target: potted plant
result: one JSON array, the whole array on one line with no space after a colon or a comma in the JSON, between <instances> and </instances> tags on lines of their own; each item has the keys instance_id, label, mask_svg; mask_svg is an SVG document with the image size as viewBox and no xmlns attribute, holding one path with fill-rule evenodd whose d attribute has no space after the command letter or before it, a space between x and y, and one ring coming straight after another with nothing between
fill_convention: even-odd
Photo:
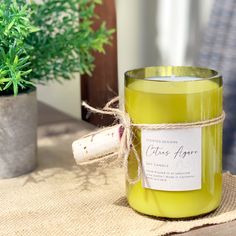
<instances>
[{"instance_id":1,"label":"potted plant","mask_svg":"<svg viewBox=\"0 0 236 236\"><path fill-rule=\"evenodd\" d=\"M0 119L0 178L7 178L17 176L28 172L35 168L36 164L36 130L37 126L36 91L35 84L38 83L44 84L46 81L54 79L59 81L73 78L73 73L77 72L91 74L94 66L92 53L93 51L104 52L104 45L109 43L113 30L108 30L103 22L97 30L92 29L93 22L96 18L94 12L96 4L100 4L101 0L45 0L40 3L32 2L28 3L24 0L2 0L0 7Z\"/></svg>"}]
</instances>

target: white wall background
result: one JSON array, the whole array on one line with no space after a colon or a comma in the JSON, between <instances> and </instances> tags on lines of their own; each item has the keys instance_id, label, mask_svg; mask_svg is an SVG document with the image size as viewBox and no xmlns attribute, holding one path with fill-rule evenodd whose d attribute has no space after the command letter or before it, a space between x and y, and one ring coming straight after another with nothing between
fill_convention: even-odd
<instances>
[{"instance_id":1,"label":"white wall background","mask_svg":"<svg viewBox=\"0 0 236 236\"><path fill-rule=\"evenodd\" d=\"M213 0L121 0L116 0L117 16L118 50L119 92L122 98L124 87L124 72L128 70L140 67L155 65L189 65L193 63L199 49L202 33L207 22L211 8ZM38 86L38 99L76 118L80 118L80 85L79 76L76 80L67 81L62 84L52 83L48 86Z\"/></svg>"},{"instance_id":2,"label":"white wall background","mask_svg":"<svg viewBox=\"0 0 236 236\"><path fill-rule=\"evenodd\" d=\"M123 96L124 84L124 72L130 69L147 66L158 65L189 65L193 64L201 43L201 37L208 20L213 0L139 0L116 0L117 11L118 37L118 52L119 74L119 89L121 96Z\"/></svg>"},{"instance_id":3,"label":"white wall background","mask_svg":"<svg viewBox=\"0 0 236 236\"><path fill-rule=\"evenodd\" d=\"M69 115L77 119L81 119L81 102L80 81L80 76L78 75L74 77L76 78L69 81L65 81L61 84L55 81L52 81L46 85L38 85L37 87L38 91L37 92L38 100L43 102Z\"/></svg>"}]
</instances>

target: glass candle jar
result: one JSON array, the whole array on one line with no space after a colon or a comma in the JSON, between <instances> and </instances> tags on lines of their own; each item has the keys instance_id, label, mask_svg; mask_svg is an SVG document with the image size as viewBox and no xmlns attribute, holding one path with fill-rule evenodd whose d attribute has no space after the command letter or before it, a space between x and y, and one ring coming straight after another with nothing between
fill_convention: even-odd
<instances>
[{"instance_id":1,"label":"glass candle jar","mask_svg":"<svg viewBox=\"0 0 236 236\"><path fill-rule=\"evenodd\" d=\"M222 123L205 127L197 128L166 130L141 130L133 128L133 142L141 160L142 166L142 178L135 184L126 183L127 197L130 206L137 211L146 214L160 217L177 218L196 216L210 212L217 208L220 204L222 188ZM180 67L163 66L159 67L151 67L129 71L125 75L125 108L133 123L140 124L185 123L207 120L218 117L222 114L222 78L216 71L205 68L193 67ZM138 167L134 155L130 153L128 164L128 174L134 179L137 175Z\"/></svg>"}]
</instances>

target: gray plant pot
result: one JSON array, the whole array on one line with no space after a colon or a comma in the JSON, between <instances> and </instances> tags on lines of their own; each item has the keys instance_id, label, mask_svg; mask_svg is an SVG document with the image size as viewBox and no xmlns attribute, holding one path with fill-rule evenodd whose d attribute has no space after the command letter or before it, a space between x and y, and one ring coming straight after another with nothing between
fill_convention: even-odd
<instances>
[{"instance_id":1,"label":"gray plant pot","mask_svg":"<svg viewBox=\"0 0 236 236\"><path fill-rule=\"evenodd\" d=\"M15 97L13 96L0 96L0 178L9 178L18 176L29 172L33 170L36 166L36 159L37 137L37 105L36 92L37 91L33 90L27 93L21 94Z\"/></svg>"}]
</instances>

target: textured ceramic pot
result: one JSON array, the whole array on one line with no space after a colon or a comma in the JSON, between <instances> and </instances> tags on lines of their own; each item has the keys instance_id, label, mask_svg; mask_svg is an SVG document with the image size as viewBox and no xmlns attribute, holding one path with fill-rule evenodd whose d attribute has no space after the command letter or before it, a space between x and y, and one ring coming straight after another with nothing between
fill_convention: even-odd
<instances>
[{"instance_id":1,"label":"textured ceramic pot","mask_svg":"<svg viewBox=\"0 0 236 236\"><path fill-rule=\"evenodd\" d=\"M36 91L32 90L27 93L20 94L17 96L0 96L0 178L9 178L18 176L29 172L33 170L36 166L36 159L37 137L37 106Z\"/></svg>"}]
</instances>

